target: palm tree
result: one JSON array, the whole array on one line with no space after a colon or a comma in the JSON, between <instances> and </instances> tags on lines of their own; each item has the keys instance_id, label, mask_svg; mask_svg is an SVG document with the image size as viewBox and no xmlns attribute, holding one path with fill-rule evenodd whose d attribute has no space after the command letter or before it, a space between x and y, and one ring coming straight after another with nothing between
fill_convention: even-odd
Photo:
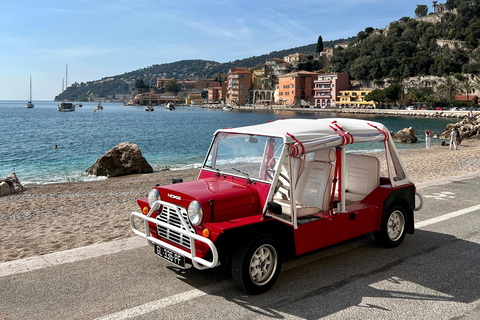
<instances>
[{"instance_id":1,"label":"palm tree","mask_svg":"<svg viewBox=\"0 0 480 320\"><path fill-rule=\"evenodd\" d=\"M475 84L471 81L468 79L467 79L462 82L461 81L460 87L462 88L460 88L467 96L467 103L471 102L470 101L469 98L469 94L475 91Z\"/></svg>"},{"instance_id":2,"label":"palm tree","mask_svg":"<svg viewBox=\"0 0 480 320\"><path fill-rule=\"evenodd\" d=\"M437 88L438 91L441 92L447 93L449 98L450 103L452 104L454 95L457 93L458 89L458 85L455 79L450 76L449 76L445 78L444 83L440 84Z\"/></svg>"}]
</instances>

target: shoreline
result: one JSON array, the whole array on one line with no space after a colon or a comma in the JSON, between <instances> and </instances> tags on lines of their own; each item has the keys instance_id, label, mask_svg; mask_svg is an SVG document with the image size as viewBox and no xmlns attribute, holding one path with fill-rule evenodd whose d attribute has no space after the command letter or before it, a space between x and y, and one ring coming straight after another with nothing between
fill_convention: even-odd
<instances>
[{"instance_id":1,"label":"shoreline","mask_svg":"<svg viewBox=\"0 0 480 320\"><path fill-rule=\"evenodd\" d=\"M0 197L0 222L2 250L0 252L0 263L106 242L134 237L129 225L129 213L139 210L136 200L147 196L149 190L156 184L170 184L173 178L181 177L185 181L195 180L198 176L199 169L184 170L166 171L118 177L95 181L48 184L28 187L23 193ZM448 147L434 146L430 149L421 148L411 149L397 149L410 179L417 184L427 184L440 179L463 175L474 175L480 172L480 140L465 140L456 151L449 151Z\"/></svg>"},{"instance_id":2,"label":"shoreline","mask_svg":"<svg viewBox=\"0 0 480 320\"><path fill-rule=\"evenodd\" d=\"M291 111L293 112L322 113L357 114L374 115L407 116L414 117L439 118L444 118L461 119L469 116L470 111L431 110L413 110L391 109L368 109L332 108L328 109L314 108L309 107L305 108L289 107L281 105L276 105L264 106L261 105L257 106L237 106L233 107L234 110L267 111ZM201 105L202 108L220 109L220 107L209 107L205 105ZM480 114L480 111L472 111L474 115Z\"/></svg>"}]
</instances>

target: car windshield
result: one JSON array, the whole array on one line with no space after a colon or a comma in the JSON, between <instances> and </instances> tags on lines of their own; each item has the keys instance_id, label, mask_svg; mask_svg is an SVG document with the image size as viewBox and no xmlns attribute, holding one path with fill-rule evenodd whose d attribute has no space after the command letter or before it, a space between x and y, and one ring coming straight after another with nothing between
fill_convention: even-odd
<instances>
[{"instance_id":1,"label":"car windshield","mask_svg":"<svg viewBox=\"0 0 480 320\"><path fill-rule=\"evenodd\" d=\"M273 177L281 152L283 144L283 139L276 137L254 135L223 133L219 133L216 138L205 163L205 167L218 170L224 173L238 175L260 180L271 181Z\"/></svg>"}]
</instances>

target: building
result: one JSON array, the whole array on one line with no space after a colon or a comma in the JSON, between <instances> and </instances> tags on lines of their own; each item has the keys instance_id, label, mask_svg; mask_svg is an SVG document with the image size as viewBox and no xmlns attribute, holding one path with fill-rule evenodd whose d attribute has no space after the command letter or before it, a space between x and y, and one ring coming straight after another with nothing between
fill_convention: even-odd
<instances>
[{"instance_id":1,"label":"building","mask_svg":"<svg viewBox=\"0 0 480 320\"><path fill-rule=\"evenodd\" d=\"M253 70L252 79L252 88L257 89L263 89L264 87L265 69L263 68L259 68L261 69L257 69Z\"/></svg>"},{"instance_id":2,"label":"building","mask_svg":"<svg viewBox=\"0 0 480 320\"><path fill-rule=\"evenodd\" d=\"M191 93L193 94L188 94L188 95L185 101L185 104L189 105L192 104L200 104L204 101L203 100L201 93Z\"/></svg>"},{"instance_id":3,"label":"building","mask_svg":"<svg viewBox=\"0 0 480 320\"><path fill-rule=\"evenodd\" d=\"M336 100L336 106L344 108L377 108L377 103L373 101L366 101L365 96L373 90L342 90L337 93Z\"/></svg>"},{"instance_id":4,"label":"building","mask_svg":"<svg viewBox=\"0 0 480 320\"><path fill-rule=\"evenodd\" d=\"M247 69L243 68L234 68L230 70L228 78L227 90L226 95L227 103L239 105L244 105L248 103L249 95L249 91L252 85L252 76L251 72Z\"/></svg>"},{"instance_id":5,"label":"building","mask_svg":"<svg viewBox=\"0 0 480 320\"><path fill-rule=\"evenodd\" d=\"M475 104L480 104L480 98L477 96L473 94L471 95L456 95L454 98L455 101L472 103Z\"/></svg>"},{"instance_id":6,"label":"building","mask_svg":"<svg viewBox=\"0 0 480 320\"><path fill-rule=\"evenodd\" d=\"M284 61L296 67L299 63L304 62L307 60L307 56L305 54L301 53L296 53L284 57Z\"/></svg>"},{"instance_id":7,"label":"building","mask_svg":"<svg viewBox=\"0 0 480 320\"><path fill-rule=\"evenodd\" d=\"M267 77L272 75L279 76L288 73L291 69L291 67L289 63L281 59L277 58L271 58L266 60L265 65L265 77Z\"/></svg>"},{"instance_id":8,"label":"building","mask_svg":"<svg viewBox=\"0 0 480 320\"><path fill-rule=\"evenodd\" d=\"M348 74L344 73L333 73L329 74L320 74L315 81L315 94L314 96L315 100L314 105L318 108L333 108L336 106L336 102L337 92L349 89L349 78Z\"/></svg>"},{"instance_id":9,"label":"building","mask_svg":"<svg viewBox=\"0 0 480 320\"><path fill-rule=\"evenodd\" d=\"M318 73L313 72L301 71L290 73L278 77L279 81L278 88L278 104L292 105L297 104L301 101L298 100L304 100L310 103L313 102L314 94L315 94L314 87L314 80L318 77Z\"/></svg>"}]
</instances>

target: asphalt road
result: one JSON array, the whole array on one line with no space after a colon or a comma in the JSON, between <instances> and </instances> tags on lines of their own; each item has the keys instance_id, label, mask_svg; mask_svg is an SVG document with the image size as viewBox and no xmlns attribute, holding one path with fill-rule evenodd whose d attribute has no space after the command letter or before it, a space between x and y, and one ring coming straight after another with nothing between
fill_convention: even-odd
<instances>
[{"instance_id":1,"label":"asphalt road","mask_svg":"<svg viewBox=\"0 0 480 320\"><path fill-rule=\"evenodd\" d=\"M194 269L180 270L154 255L151 247L147 246L50 266L27 272L0 275L0 319L259 319L263 318L290 319L480 319L480 203L478 195L480 188L480 177L446 184L434 184L420 190L424 197L424 208L416 213L417 227L415 234L407 236L399 247L392 249L379 248L370 234L285 263L278 281L269 292L256 296L246 295L234 287L229 268L225 266L210 270L200 271ZM116 243L111 243L113 251Z\"/></svg>"}]
</instances>

